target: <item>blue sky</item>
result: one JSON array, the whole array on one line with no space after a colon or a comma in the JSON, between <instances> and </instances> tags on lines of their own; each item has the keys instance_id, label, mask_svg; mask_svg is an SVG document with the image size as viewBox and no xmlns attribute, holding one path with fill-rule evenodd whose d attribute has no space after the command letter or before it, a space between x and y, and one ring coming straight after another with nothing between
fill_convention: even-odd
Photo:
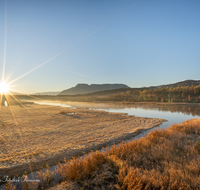
<instances>
[{"instance_id":1,"label":"blue sky","mask_svg":"<svg viewBox=\"0 0 200 190\"><path fill-rule=\"evenodd\" d=\"M5 35L6 37L6 47L5 80L11 75L8 82L18 79L11 84L14 91L29 93L51 91L60 91L74 86L78 83L98 84L107 83L121 83L129 85L131 87L137 87L167 84L189 79L200 80L200 13L200 0L166 0L83 0L36 0L32 1L22 0L0 0L0 76L2 79L2 70L4 61L5 49ZM7 23L5 20L5 2L7 5ZM48 63L44 63L52 58ZM5 34L5 28L8 30Z\"/></svg>"}]
</instances>

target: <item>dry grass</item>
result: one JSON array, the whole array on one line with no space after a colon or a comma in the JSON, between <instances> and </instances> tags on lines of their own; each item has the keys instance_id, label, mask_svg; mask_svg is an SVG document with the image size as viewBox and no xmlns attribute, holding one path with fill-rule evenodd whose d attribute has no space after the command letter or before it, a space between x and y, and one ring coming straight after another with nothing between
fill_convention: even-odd
<instances>
[{"instance_id":1,"label":"dry grass","mask_svg":"<svg viewBox=\"0 0 200 190\"><path fill-rule=\"evenodd\" d=\"M9 175L9 176L25 174L26 172L35 171L43 167L47 164L50 166L63 161L65 156L68 160L74 156L83 155L85 151L86 153L93 149L95 150L107 145L119 142L123 138L130 138L139 129L145 130L153 127L161 123L164 120L135 117L124 114L110 113L102 111L96 111L85 109L74 109L57 107L53 106L35 105L28 105L20 106L0 107L0 176ZM77 114L69 114L75 112Z\"/></svg>"},{"instance_id":2,"label":"dry grass","mask_svg":"<svg viewBox=\"0 0 200 190\"><path fill-rule=\"evenodd\" d=\"M179 124L174 124L168 129L155 131L150 133L145 137L128 143L123 142L118 147L114 146L111 149L101 153L99 152L91 153L83 159L74 159L65 163L65 165L60 166L59 173L65 178L65 182L58 186L51 188L51 190L62 189L132 189L138 190L147 189L156 189L169 190L167 189L180 190L185 189L189 190L200 189L200 154L199 150L200 130L200 119L192 119Z\"/></svg>"}]
</instances>

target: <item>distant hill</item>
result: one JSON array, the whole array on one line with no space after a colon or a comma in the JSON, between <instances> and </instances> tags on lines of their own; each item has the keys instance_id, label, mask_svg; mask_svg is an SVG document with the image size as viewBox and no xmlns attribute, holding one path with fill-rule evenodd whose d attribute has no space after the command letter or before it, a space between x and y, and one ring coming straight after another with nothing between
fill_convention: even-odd
<instances>
[{"instance_id":1,"label":"distant hill","mask_svg":"<svg viewBox=\"0 0 200 190\"><path fill-rule=\"evenodd\" d=\"M84 94L96 92L100 91L111 90L125 88L130 88L129 86L122 84L90 84L92 85L84 84L77 84L76 86L66 90L64 90L60 93L57 95L69 95Z\"/></svg>"},{"instance_id":2,"label":"distant hill","mask_svg":"<svg viewBox=\"0 0 200 190\"><path fill-rule=\"evenodd\" d=\"M9 94L14 96L17 95L23 95L23 93L16 92L10 91L9 90Z\"/></svg>"},{"instance_id":3,"label":"distant hill","mask_svg":"<svg viewBox=\"0 0 200 190\"><path fill-rule=\"evenodd\" d=\"M57 95L62 91L58 91L54 92L40 92L32 94L33 95Z\"/></svg>"},{"instance_id":4,"label":"distant hill","mask_svg":"<svg viewBox=\"0 0 200 190\"><path fill-rule=\"evenodd\" d=\"M183 81L175 83L165 85L155 86L158 87L167 88L174 87L172 88L177 87L181 87L192 86L196 86L200 85L200 80L186 80L184 81Z\"/></svg>"}]
</instances>

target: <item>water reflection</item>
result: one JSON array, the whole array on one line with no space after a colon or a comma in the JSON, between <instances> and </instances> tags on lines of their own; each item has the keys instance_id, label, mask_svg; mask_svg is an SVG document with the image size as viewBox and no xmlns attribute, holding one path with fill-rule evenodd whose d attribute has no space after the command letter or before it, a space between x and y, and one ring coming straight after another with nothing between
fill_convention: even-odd
<instances>
[{"instance_id":1,"label":"water reflection","mask_svg":"<svg viewBox=\"0 0 200 190\"><path fill-rule=\"evenodd\" d=\"M154 103L137 103L133 104L121 103L87 103L69 102L65 102L69 105L76 107L82 108L86 108L101 110L112 112L126 113L130 115L134 115L139 117L158 118L166 119L167 121L168 122L164 122L160 125L138 135L126 141L131 141L135 139L138 139L143 137L151 131L170 127L172 124L176 123L180 123L193 118L200 118L200 104L171 104L173 105Z\"/></svg>"},{"instance_id":2,"label":"water reflection","mask_svg":"<svg viewBox=\"0 0 200 190\"><path fill-rule=\"evenodd\" d=\"M188 115L196 116L200 116L200 104L168 104L150 103L136 103L132 104L124 103L88 103L70 102L64 102L67 104L76 107L83 108L98 109L102 109L110 111L111 110L115 111L113 110L119 111L119 109L121 110L128 111L128 112L133 109L134 110L142 110L140 109L147 110L163 112L180 113L182 113Z\"/></svg>"},{"instance_id":3,"label":"water reflection","mask_svg":"<svg viewBox=\"0 0 200 190\"><path fill-rule=\"evenodd\" d=\"M126 113L130 115L134 115L140 117L156 118L160 118L168 120L168 121L163 123L159 128L164 128L168 127L174 123L179 123L192 118L199 118L200 116L200 104L181 104L179 105L175 104L167 105L169 104L149 103L136 103L132 104L126 103L102 103L72 102L52 102L42 101L40 102L34 102L36 103L48 105L67 107L78 108L85 108L101 110L112 112Z\"/></svg>"},{"instance_id":4,"label":"water reflection","mask_svg":"<svg viewBox=\"0 0 200 190\"><path fill-rule=\"evenodd\" d=\"M46 105L58 106L63 107L72 107L72 106L58 102L51 102L37 101L38 102L34 101L35 104Z\"/></svg>"}]
</instances>

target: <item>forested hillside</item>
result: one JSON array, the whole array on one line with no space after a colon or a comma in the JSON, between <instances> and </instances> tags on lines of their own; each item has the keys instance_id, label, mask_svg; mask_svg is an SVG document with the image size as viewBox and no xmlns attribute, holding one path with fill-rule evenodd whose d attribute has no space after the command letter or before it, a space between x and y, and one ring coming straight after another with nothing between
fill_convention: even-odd
<instances>
[{"instance_id":1,"label":"forested hillside","mask_svg":"<svg viewBox=\"0 0 200 190\"><path fill-rule=\"evenodd\" d=\"M98 93L92 94L77 95L55 96L34 96L30 97L26 96L17 96L21 99L25 99L29 100L34 98L33 97L46 100L70 101L88 102L101 101L107 101L128 102L170 102L168 103L175 102L183 102L200 103L200 85L196 86L187 87L165 88L157 88L135 89L136 90L129 89L125 90L127 91L119 92L114 94L106 95L98 95Z\"/></svg>"}]
</instances>

